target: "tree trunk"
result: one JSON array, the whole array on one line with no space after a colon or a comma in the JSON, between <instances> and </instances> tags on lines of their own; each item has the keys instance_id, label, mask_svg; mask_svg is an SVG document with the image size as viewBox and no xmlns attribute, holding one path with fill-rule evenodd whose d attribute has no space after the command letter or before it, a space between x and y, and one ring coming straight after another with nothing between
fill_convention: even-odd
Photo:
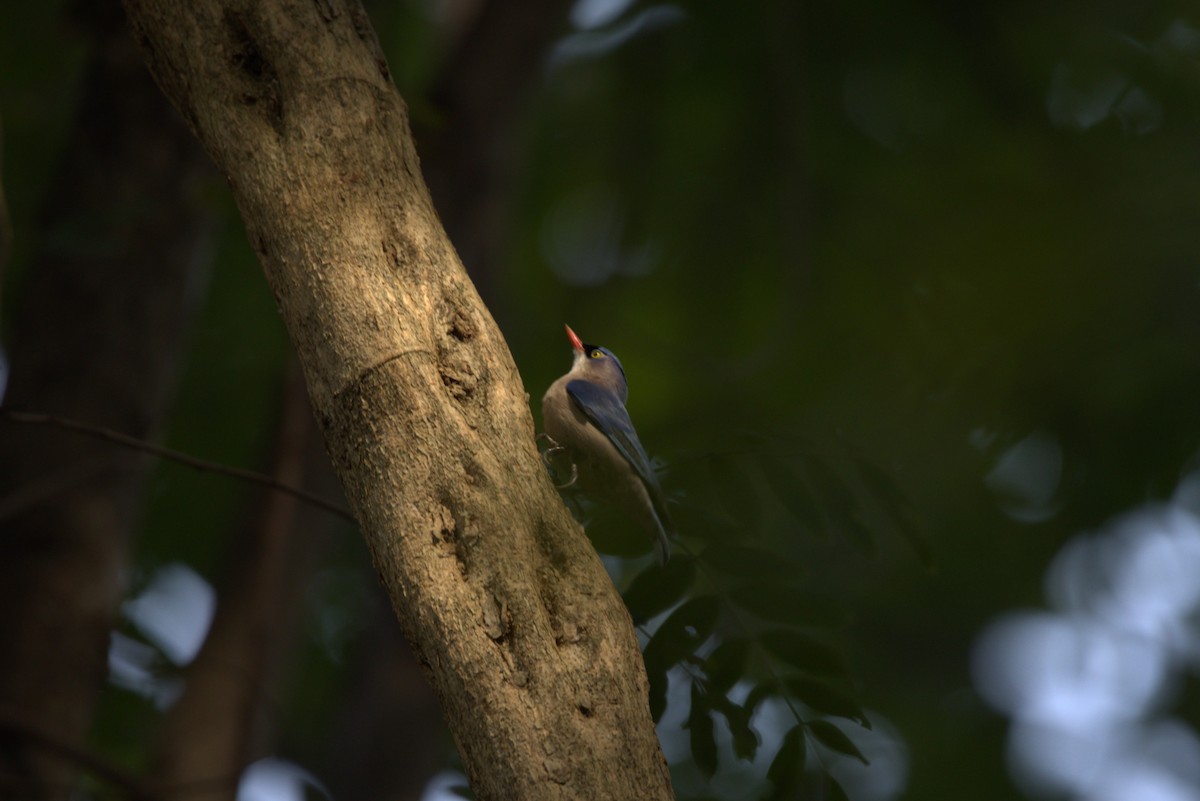
<instances>
[{"instance_id":1,"label":"tree trunk","mask_svg":"<svg viewBox=\"0 0 1200 801\"><path fill-rule=\"evenodd\" d=\"M513 156L518 138L516 121L524 116L528 100L542 75L547 54L554 39L568 29L568 14L573 0L485 0L475 12L474 18L454 46L445 66L431 88L429 99L437 111L438 124L416 129L422 147L423 173L441 220L482 297L491 305L501 301L499 254L510 244L504 232L511 215L511 185L518 162ZM504 312L492 307L502 321Z\"/></svg>"},{"instance_id":2,"label":"tree trunk","mask_svg":"<svg viewBox=\"0 0 1200 801\"><path fill-rule=\"evenodd\" d=\"M41 220L43 235L15 311L6 407L76 418L141 438L153 437L173 387L179 348L195 301L214 222L198 203L205 180L212 180L210 163L153 84L123 24L119 6L90 5L88 25L97 30L95 55L87 70L78 117ZM146 460L120 446L65 432L0 423L0 636L5 644L0 666L0 720L8 731L0 740L0 797L67 798L78 767L68 755L78 750L90 727L93 707L106 675L109 640L127 569L127 548Z\"/></svg>"},{"instance_id":3,"label":"tree trunk","mask_svg":"<svg viewBox=\"0 0 1200 801\"><path fill-rule=\"evenodd\" d=\"M235 800L243 770L251 760L256 724L265 705L264 688L272 657L287 636L287 605L296 600L290 587L300 580L296 556L304 533L296 525L299 501L288 494L262 491L248 527L236 536L227 562L232 568L219 589L217 609L201 648L185 669L182 693L166 714L156 743L148 791L160 800L213 801ZM299 370L293 365L284 386L272 475L278 482L299 488L304 483L305 455L315 432Z\"/></svg>"},{"instance_id":4,"label":"tree trunk","mask_svg":"<svg viewBox=\"0 0 1200 801\"><path fill-rule=\"evenodd\" d=\"M298 353L326 444L404 630L439 696L474 789L481 799L603 798L630 799L671 798L670 781L647 708L645 676L629 616L588 541L562 504L539 463L527 398L509 352L441 228L421 179L405 110L364 13L357 2L125 0L152 71L227 176Z\"/></svg>"}]
</instances>

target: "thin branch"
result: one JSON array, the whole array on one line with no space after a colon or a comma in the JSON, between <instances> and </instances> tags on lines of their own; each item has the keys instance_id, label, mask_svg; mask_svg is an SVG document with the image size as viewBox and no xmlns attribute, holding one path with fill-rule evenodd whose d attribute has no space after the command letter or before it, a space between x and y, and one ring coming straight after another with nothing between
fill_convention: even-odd
<instances>
[{"instance_id":1,"label":"thin branch","mask_svg":"<svg viewBox=\"0 0 1200 801\"><path fill-rule=\"evenodd\" d=\"M92 457L56 469L36 480L26 482L0 497L0 522L7 520L34 506L44 503L89 482L111 469L111 460Z\"/></svg>"},{"instance_id":2,"label":"thin branch","mask_svg":"<svg viewBox=\"0 0 1200 801\"><path fill-rule=\"evenodd\" d=\"M236 791L238 777L224 777L192 780L164 785L151 789L135 775L128 773L96 753L57 740L48 734L30 726L11 720L0 719L0 741L19 742L22 746L40 751L52 757L71 763L85 772L116 789L120 797L135 801L162 801L163 797L180 798L201 793L209 794L215 789ZM0 775L0 782L7 778Z\"/></svg>"},{"instance_id":3,"label":"thin branch","mask_svg":"<svg viewBox=\"0 0 1200 801\"><path fill-rule=\"evenodd\" d=\"M12 239L12 230L3 187L2 172L0 170L0 283L2 283L10 254ZM0 156L3 152L3 128L0 124Z\"/></svg>"},{"instance_id":4,"label":"thin branch","mask_svg":"<svg viewBox=\"0 0 1200 801\"><path fill-rule=\"evenodd\" d=\"M350 511L333 502L299 488L281 482L267 475L198 458L179 451L156 445L113 430L80 421L48 414L17 411L0 407L0 417L18 424L46 426L71 431L114 443L183 465L198 471L220 474L253 483L294 497L351 522L357 522Z\"/></svg>"},{"instance_id":5,"label":"thin branch","mask_svg":"<svg viewBox=\"0 0 1200 801\"><path fill-rule=\"evenodd\" d=\"M41 751L49 755L68 762L111 785L122 789L128 798L138 801L155 801L156 797L147 791L136 777L127 773L94 753L70 744L59 741L47 734L32 727L14 721L0 719L0 740L10 740Z\"/></svg>"}]
</instances>

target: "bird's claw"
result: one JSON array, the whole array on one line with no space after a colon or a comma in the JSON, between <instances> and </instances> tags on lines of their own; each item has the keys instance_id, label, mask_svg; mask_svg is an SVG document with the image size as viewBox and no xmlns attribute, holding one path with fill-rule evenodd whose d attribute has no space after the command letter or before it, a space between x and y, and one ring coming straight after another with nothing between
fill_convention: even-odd
<instances>
[{"instance_id":1,"label":"bird's claw","mask_svg":"<svg viewBox=\"0 0 1200 801\"><path fill-rule=\"evenodd\" d=\"M571 474L567 481L561 484L555 484L556 488L561 489L569 488L577 482L578 474L578 469L575 463L571 462Z\"/></svg>"},{"instance_id":2,"label":"bird's claw","mask_svg":"<svg viewBox=\"0 0 1200 801\"><path fill-rule=\"evenodd\" d=\"M541 453L541 458L544 464L551 474L552 478L557 472L554 462L555 457L563 453L567 453L568 449L560 444L547 434L543 432L537 436L537 441L549 443L549 447ZM575 484L578 477L578 467L572 460L570 476L567 481L561 484L555 482L554 486L559 489L568 488Z\"/></svg>"}]
</instances>

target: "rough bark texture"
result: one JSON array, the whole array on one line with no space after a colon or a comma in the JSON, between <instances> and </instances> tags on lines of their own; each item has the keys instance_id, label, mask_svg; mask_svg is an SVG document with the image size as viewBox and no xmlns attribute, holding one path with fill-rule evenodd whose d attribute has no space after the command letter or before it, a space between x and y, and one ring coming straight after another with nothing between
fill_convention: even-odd
<instances>
[{"instance_id":1,"label":"rough bark texture","mask_svg":"<svg viewBox=\"0 0 1200 801\"><path fill-rule=\"evenodd\" d=\"M497 318L503 320L505 295L497 289L502 251L509 245L502 228L511 214L513 173L521 168L514 156L518 122L526 116L527 97L535 93L545 73L542 67L556 35L566 27L570 0L534 0L515 4L508 0L473 1L441 4L438 14L455 16L442 27L452 44L428 99L436 107L438 124L414 129L424 177L439 217L478 291ZM440 709L410 649L396 629L394 613L382 607L372 616L350 663L351 679L332 736L333 743L318 765L311 765L335 797L347 801L418 801L431 777L444 767L443 737L430 735L442 729Z\"/></svg>"},{"instance_id":2,"label":"rough bark texture","mask_svg":"<svg viewBox=\"0 0 1200 801\"><path fill-rule=\"evenodd\" d=\"M194 293L196 271L211 235L211 222L197 206L199 179L212 167L152 82L114 7L116 24L102 31L81 97L81 109L42 219L43 237L22 290L11 340L11 369L5 404L13 408L73 417L143 438L152 436L174 382L175 363ZM0 423L0 628L5 656L0 661L0 717L14 733L0 739L0 796L31 798L67 797L78 766L63 754L81 743L89 729L95 699L106 673L109 636L122 590L128 536L145 462L123 447L65 432Z\"/></svg>"},{"instance_id":3,"label":"rough bark texture","mask_svg":"<svg viewBox=\"0 0 1200 801\"><path fill-rule=\"evenodd\" d=\"M127 9L154 74L226 174L301 360L316 414L332 458L405 632L438 694L477 795L482 799L670 798L669 777L647 708L645 675L628 614L590 545L553 490L536 454L526 394L507 348L440 227L421 179L405 112L363 11L356 2L127 0Z\"/></svg>"}]
</instances>

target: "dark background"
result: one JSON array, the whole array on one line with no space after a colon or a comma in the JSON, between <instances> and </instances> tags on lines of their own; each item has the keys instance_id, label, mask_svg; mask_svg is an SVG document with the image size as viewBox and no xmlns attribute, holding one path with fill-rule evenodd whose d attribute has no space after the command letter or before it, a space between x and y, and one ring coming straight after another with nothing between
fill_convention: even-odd
<instances>
[{"instance_id":1,"label":"dark background","mask_svg":"<svg viewBox=\"0 0 1200 801\"><path fill-rule=\"evenodd\" d=\"M411 116L435 203L512 349L537 416L541 393L570 363L562 323L620 355L631 385L629 408L678 511L685 548L728 537L799 566L785 583L839 611L840 625L820 628L848 665L848 686L874 722L871 735L838 721L874 759L867 770L830 751L808 757L811 770L832 769L853 799L918 798L1117 797L1103 765L1142 765L1164 794L1123 798L1197 798L1194 602L1169 568L1195 564L1196 525L1177 490L1198 463L1200 378L1200 9L1189 3L710 2L618 5L547 3L521 10L485 0L481 4L375 3L368 8ZM316 511L303 513L294 533L289 595L254 750L302 766L337 798L417 798L429 775L454 766L453 747L401 645L354 528ZM190 285L197 309L160 437L170 447L230 465L269 470L291 369L286 335L221 178L210 174L198 190L199 204L219 221ZM126 606L123 658L140 667L115 671L93 728L92 747L116 763L140 769L176 667L169 634L202 635L204 588L229 574L258 489L241 481L159 463L142 496L128 587L132 599L152 588L178 600ZM25 292L38 249L78 245L40 222L72 133L97 38L93 21L57 4L27 3L0 11L0 120L14 246L1 297L8 348L14 316L47 299ZM784 727L774 706L755 722L763 741L754 765L736 760L718 720L720 768L710 784L694 763L684 719L687 675L676 671L661 733L681 797L756 798ZM1168 557L1149 562L1135 596L1178 611L1135 625L1095 598L1120 597L1120 569L1157 530L1142 519L1113 534L1109 520L1177 498ZM1006 647L971 653L992 621L1023 608L1063 624L1059 651L1015 633ZM620 588L649 562L601 513L593 533ZM1054 556L1073 540L1099 553L1070 592L1046 578ZM1167 641L1155 662L1122 663L1130 644L1098 634L1114 627ZM1047 675L1051 701L1006 705L996 675L1031 690ZM1053 757L1066 778L1048 779L1021 757L1023 745ZM337 497L314 444L308 488ZM1131 702L1119 690L1143 679L1153 686ZM164 615L161 634L136 611L150 607ZM1028 654L1009 673L1000 654Z\"/></svg>"}]
</instances>

